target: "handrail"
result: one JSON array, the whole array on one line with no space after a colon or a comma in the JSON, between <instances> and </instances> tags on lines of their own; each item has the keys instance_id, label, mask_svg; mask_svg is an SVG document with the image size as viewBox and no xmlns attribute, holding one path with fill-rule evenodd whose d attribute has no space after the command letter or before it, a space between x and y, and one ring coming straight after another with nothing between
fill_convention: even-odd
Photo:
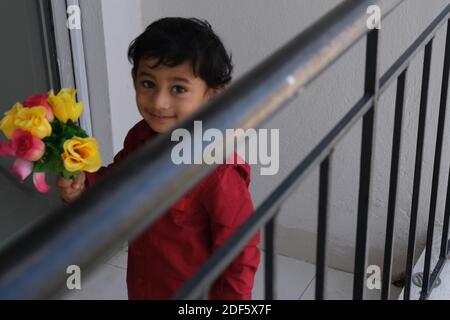
<instances>
[{"instance_id":1,"label":"handrail","mask_svg":"<svg viewBox=\"0 0 450 320\"><path fill-rule=\"evenodd\" d=\"M215 167L206 165L178 166L171 161L171 151L175 144L167 133L161 135L127 160L119 167L68 207L61 208L46 217L29 232L0 253L0 299L30 299L51 297L64 287L67 275L66 270L68 265L75 264L88 271L111 251L127 240L136 236L158 218L177 200ZM379 4L385 17L404 0L349 0L342 3L312 26L292 40L232 85L226 91L179 125L193 132L193 120L202 120L204 129L215 128L224 132L228 128L259 128L295 97L297 93L314 79L366 33L367 7L375 3Z\"/></svg>"}]
</instances>

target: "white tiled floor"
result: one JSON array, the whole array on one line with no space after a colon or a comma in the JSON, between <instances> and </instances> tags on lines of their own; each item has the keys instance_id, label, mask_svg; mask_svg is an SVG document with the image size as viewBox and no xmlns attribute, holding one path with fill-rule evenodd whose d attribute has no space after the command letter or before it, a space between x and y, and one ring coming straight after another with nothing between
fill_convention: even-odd
<instances>
[{"instance_id":1,"label":"white tiled floor","mask_svg":"<svg viewBox=\"0 0 450 320\"><path fill-rule=\"evenodd\" d=\"M277 299L288 300L296 300L300 298L309 285L313 281L315 274L315 265L284 256L276 255L276 269L275 273L276 281L276 287L275 287ZM256 273L253 294L253 299L257 300L264 299L264 253L262 253L260 267Z\"/></svg>"},{"instance_id":2,"label":"white tiled floor","mask_svg":"<svg viewBox=\"0 0 450 320\"><path fill-rule=\"evenodd\" d=\"M327 277L326 282L325 299L346 300L352 299L353 283L353 274L339 271L331 269L328 269ZM300 298L302 300L310 300L314 299L315 289L315 278L310 284L304 293Z\"/></svg>"},{"instance_id":3,"label":"white tiled floor","mask_svg":"<svg viewBox=\"0 0 450 320\"><path fill-rule=\"evenodd\" d=\"M433 288L428 298L430 300L450 300L450 261L448 258L439 275L440 280L441 280L439 285ZM438 260L441 246L441 242L442 226L436 224L434 232L433 245L431 260L431 265L432 271L436 265ZM425 254L425 250L423 250L416 263L413 269L413 275L417 273L422 273L424 268ZM418 300L420 296L421 288L413 283L411 286L410 299L413 300ZM399 299L403 299L403 290L399 296Z\"/></svg>"},{"instance_id":4,"label":"white tiled floor","mask_svg":"<svg viewBox=\"0 0 450 320\"><path fill-rule=\"evenodd\" d=\"M107 299L118 300L127 299L126 284L125 280L126 274L127 252L127 248L123 248L95 271L82 283L82 289L64 293L60 299L83 299L88 300L97 299L102 300ZM277 299L290 300L295 300L300 299L305 300L314 298L314 289L315 265L310 263L279 255L276 255L276 268L277 285L276 289ZM327 278L327 299L351 299L351 295L353 282L353 275L349 273L328 269ZM258 300L264 298L264 253L262 253L260 267L256 275L253 293L253 299Z\"/></svg>"}]
</instances>

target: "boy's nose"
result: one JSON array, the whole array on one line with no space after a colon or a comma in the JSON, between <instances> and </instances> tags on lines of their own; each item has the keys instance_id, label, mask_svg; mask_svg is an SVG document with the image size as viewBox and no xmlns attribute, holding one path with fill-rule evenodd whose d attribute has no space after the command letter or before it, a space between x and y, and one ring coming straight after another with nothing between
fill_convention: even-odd
<instances>
[{"instance_id":1,"label":"boy's nose","mask_svg":"<svg viewBox=\"0 0 450 320\"><path fill-rule=\"evenodd\" d=\"M153 102L153 105L154 109L159 110L164 110L169 109L170 105L170 101L169 96L168 98L166 94L160 92L160 93L155 94Z\"/></svg>"}]
</instances>

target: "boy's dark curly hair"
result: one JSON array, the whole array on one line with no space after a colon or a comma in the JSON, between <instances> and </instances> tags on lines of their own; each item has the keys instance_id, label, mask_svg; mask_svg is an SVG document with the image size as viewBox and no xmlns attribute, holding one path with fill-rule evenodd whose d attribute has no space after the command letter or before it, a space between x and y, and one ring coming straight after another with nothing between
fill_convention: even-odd
<instances>
[{"instance_id":1,"label":"boy's dark curly hair","mask_svg":"<svg viewBox=\"0 0 450 320\"><path fill-rule=\"evenodd\" d=\"M191 62L193 69L193 74L199 77L205 81L209 88L217 89L222 88L228 84L232 78L231 74L233 70L232 59L232 54L228 55L219 37L214 33L210 24L205 20L200 20L196 18L191 18L167 17L156 21L150 24L143 33L131 42L128 51L128 59L133 65L133 71L135 75L141 59L152 58L157 58L157 63L151 67L157 67L162 63L171 68L187 61Z\"/></svg>"}]
</instances>

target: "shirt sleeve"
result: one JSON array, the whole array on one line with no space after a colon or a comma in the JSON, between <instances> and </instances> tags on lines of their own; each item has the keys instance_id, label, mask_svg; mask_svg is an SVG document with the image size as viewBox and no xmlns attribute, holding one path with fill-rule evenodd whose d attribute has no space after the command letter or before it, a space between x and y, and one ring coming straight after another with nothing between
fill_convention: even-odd
<instances>
[{"instance_id":1,"label":"shirt sleeve","mask_svg":"<svg viewBox=\"0 0 450 320\"><path fill-rule=\"evenodd\" d=\"M86 187L91 187L103 177L109 173L112 170L122 161L129 155L130 151L129 150L133 147L134 137L134 133L132 129L127 135L124 141L124 145L123 149L116 154L114 158L112 163L107 166L102 166L97 172L93 173L85 172L86 178L85 183Z\"/></svg>"},{"instance_id":2,"label":"shirt sleeve","mask_svg":"<svg viewBox=\"0 0 450 320\"><path fill-rule=\"evenodd\" d=\"M226 239L230 237L250 216L253 212L253 203L248 188L249 179L246 181L239 166L233 165L221 165L212 177L212 181L208 185L202 198L210 219L212 239L212 250L214 251L222 245ZM252 292L254 281L254 277L260 262L260 251L257 246L260 241L260 231L246 244L243 250L225 270L221 276L215 281L211 288L210 295L210 299L217 300L250 300L252 296Z\"/></svg>"},{"instance_id":3,"label":"shirt sleeve","mask_svg":"<svg viewBox=\"0 0 450 320\"><path fill-rule=\"evenodd\" d=\"M101 167L98 171L93 173L85 172L86 178L85 183L86 187L91 187L103 177L109 173L112 169L116 167L118 163L126 157L127 153L126 148L124 148L115 156L113 161L112 163L105 167L105 166Z\"/></svg>"}]
</instances>

